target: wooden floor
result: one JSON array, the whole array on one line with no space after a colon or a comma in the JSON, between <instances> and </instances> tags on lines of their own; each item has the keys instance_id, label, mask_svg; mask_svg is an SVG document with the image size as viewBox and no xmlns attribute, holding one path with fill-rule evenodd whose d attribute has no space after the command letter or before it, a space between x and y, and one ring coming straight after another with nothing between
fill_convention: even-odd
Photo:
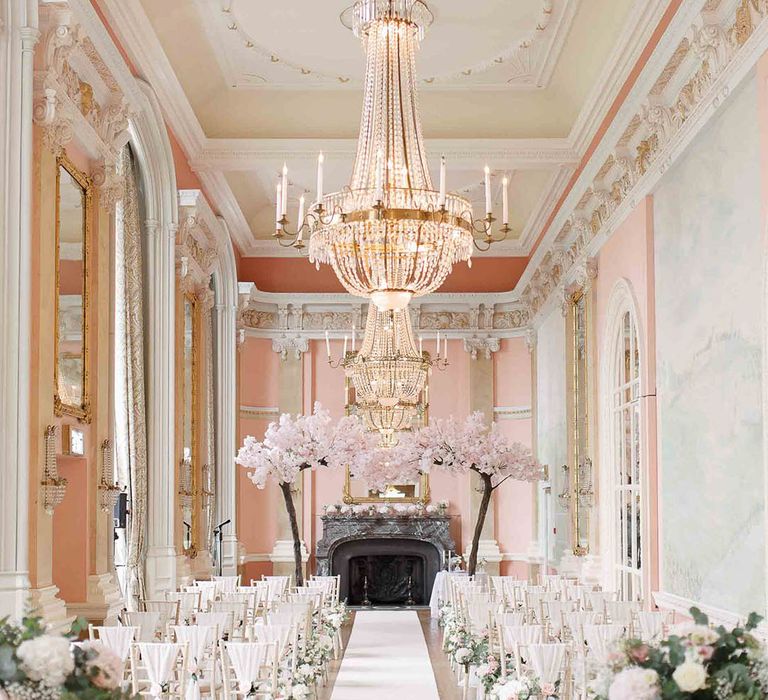
<instances>
[{"instance_id":1,"label":"wooden floor","mask_svg":"<svg viewBox=\"0 0 768 700\"><path fill-rule=\"evenodd\" d=\"M436 619L431 619L429 609L417 611L427 645L441 700L460 700L461 694L451 670L446 656L441 650L441 637ZM330 700L336 679L343 657L338 660L332 661L329 670L329 679L327 685L319 690L318 700ZM355 613L351 612L349 621L341 631L345 649L351 633Z\"/></svg>"}]
</instances>

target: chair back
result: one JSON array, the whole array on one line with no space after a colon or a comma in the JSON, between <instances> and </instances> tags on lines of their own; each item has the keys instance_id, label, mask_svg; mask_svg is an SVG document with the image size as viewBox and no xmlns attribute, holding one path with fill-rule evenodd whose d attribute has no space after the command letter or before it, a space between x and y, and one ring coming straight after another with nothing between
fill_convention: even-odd
<instances>
[{"instance_id":1,"label":"chair back","mask_svg":"<svg viewBox=\"0 0 768 700\"><path fill-rule=\"evenodd\" d=\"M264 644L256 642L220 642L223 674L223 696L225 700L233 700L237 698L256 697L273 698L277 693L278 666L277 649L276 644Z\"/></svg>"},{"instance_id":2,"label":"chair back","mask_svg":"<svg viewBox=\"0 0 768 700\"><path fill-rule=\"evenodd\" d=\"M148 612L156 612L160 614L160 627L164 630L168 624L178 624L180 601L156 600L145 600L140 603L142 610Z\"/></svg>"},{"instance_id":3,"label":"chair back","mask_svg":"<svg viewBox=\"0 0 768 700\"><path fill-rule=\"evenodd\" d=\"M195 613L201 610L202 596L202 592L200 589L187 587L187 589L179 592L166 592L165 596L167 601L179 603L179 610L178 614L179 622L189 622L193 617Z\"/></svg>"},{"instance_id":4,"label":"chair back","mask_svg":"<svg viewBox=\"0 0 768 700\"><path fill-rule=\"evenodd\" d=\"M576 651L584 651L585 642L584 635L584 625L594 625L600 623L602 616L599 612L588 611L563 612L563 621L564 627L574 644Z\"/></svg>"},{"instance_id":5,"label":"chair back","mask_svg":"<svg viewBox=\"0 0 768 700\"><path fill-rule=\"evenodd\" d=\"M231 612L200 612L195 615L195 624L199 626L216 626L218 631L218 636L232 640L234 632L233 615Z\"/></svg>"},{"instance_id":6,"label":"chair back","mask_svg":"<svg viewBox=\"0 0 768 700\"><path fill-rule=\"evenodd\" d=\"M590 654L599 662L605 662L616 643L625 633L625 626L618 624L594 624L596 625L584 624L583 629L585 642Z\"/></svg>"},{"instance_id":7,"label":"chair back","mask_svg":"<svg viewBox=\"0 0 768 700\"><path fill-rule=\"evenodd\" d=\"M653 642L658 640L664 634L667 623L667 617L665 613L659 612L637 611L635 615L637 622L637 632L639 637L646 642Z\"/></svg>"},{"instance_id":8,"label":"chair back","mask_svg":"<svg viewBox=\"0 0 768 700\"><path fill-rule=\"evenodd\" d=\"M211 580L215 585L218 593L230 593L234 592L240 584L240 575L236 575L234 576L213 576Z\"/></svg>"},{"instance_id":9,"label":"chair back","mask_svg":"<svg viewBox=\"0 0 768 700\"><path fill-rule=\"evenodd\" d=\"M89 624L89 639L92 641L99 641L119 657L124 664L128 660L131 644L139 639L140 630L138 627L120 626L95 626Z\"/></svg>"},{"instance_id":10,"label":"chair back","mask_svg":"<svg viewBox=\"0 0 768 700\"><path fill-rule=\"evenodd\" d=\"M527 667L531 669L541 685L550 685L559 689L559 697L571 697L563 692L568 677L569 657L567 644L557 643L547 644L518 644L517 660L518 664L518 674L522 673L522 661L524 660Z\"/></svg>"},{"instance_id":11,"label":"chair back","mask_svg":"<svg viewBox=\"0 0 768 700\"><path fill-rule=\"evenodd\" d=\"M140 642L132 645L130 650L131 668L131 685L133 694L142 697L183 700L186 696L187 672L187 645L167 642Z\"/></svg>"},{"instance_id":12,"label":"chair back","mask_svg":"<svg viewBox=\"0 0 768 700\"><path fill-rule=\"evenodd\" d=\"M124 624L128 626L139 628L138 637L138 641L145 642L149 642L153 641L162 633L161 616L160 612L132 611L123 611L122 615Z\"/></svg>"}]
</instances>

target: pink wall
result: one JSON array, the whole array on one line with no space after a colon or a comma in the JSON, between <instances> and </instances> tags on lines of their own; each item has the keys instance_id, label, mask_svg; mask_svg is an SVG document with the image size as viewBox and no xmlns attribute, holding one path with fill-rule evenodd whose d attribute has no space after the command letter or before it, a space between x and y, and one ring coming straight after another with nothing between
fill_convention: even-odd
<instances>
[{"instance_id":1,"label":"pink wall","mask_svg":"<svg viewBox=\"0 0 768 700\"><path fill-rule=\"evenodd\" d=\"M497 540L502 553L519 555L527 553L534 535L533 524L533 485L511 480L499 488L495 495L495 528ZM532 384L531 369L531 356L523 338L514 338L502 341L500 350L494 354L495 392L494 404L498 408L530 408ZM532 443L532 419L499 419L499 427L510 441L520 442L530 447ZM501 575L527 575L527 564L520 562L506 561L501 564Z\"/></svg>"},{"instance_id":2,"label":"pink wall","mask_svg":"<svg viewBox=\"0 0 768 700\"><path fill-rule=\"evenodd\" d=\"M237 466L237 536L245 549L246 555L267 554L272 551L276 537L276 506L281 502L275 486L271 483L263 490L257 488L248 478L246 468ZM243 407L275 408L278 402L278 383L279 355L272 350L271 340L252 338L246 338L239 352L239 402ZM240 415L238 445L248 434L261 439L268 425L268 420L245 417ZM271 573L271 564L262 562L247 562L242 571L244 581Z\"/></svg>"},{"instance_id":3,"label":"pink wall","mask_svg":"<svg viewBox=\"0 0 768 700\"><path fill-rule=\"evenodd\" d=\"M53 582L59 589L61 598L68 603L84 603L87 599L88 558L90 533L88 525L88 466L87 459L78 457L57 456L57 465L59 475L67 480L66 496L53 513Z\"/></svg>"},{"instance_id":4,"label":"pink wall","mask_svg":"<svg viewBox=\"0 0 768 700\"><path fill-rule=\"evenodd\" d=\"M279 495L268 490L260 491L248 480L246 470L240 467L238 479L238 533L248 555L271 553L276 535L276 508L282 507ZM240 349L240 406L276 407L278 402L279 355L272 351L270 340L249 338ZM470 355L463 349L463 341L451 340L448 352L450 365L446 371L434 371L430 381L430 418L465 417L470 409ZM308 413L317 400L337 419L344 414L344 379L342 371L328 366L324 340L310 341L309 351L303 355L303 409ZM529 407L531 400L530 356L523 338L504 341L494 360L496 373L495 402L497 406ZM509 483L499 490L496 520L502 551L524 553L530 545L532 513L531 486ZM306 543L314 545L322 536L321 516L324 504L341 502L345 475L343 471L321 471L305 475L303 536ZM452 534L459 550L471 534L469 477L453 477L436 471L430 478L432 500L449 500L452 518ZM531 444L531 420L504 420L501 427L512 439ZM240 416L240 442L248 433L261 438L267 426L267 420L257 420ZM244 568L244 579L270 572L270 563L250 562ZM342 350L342 341L331 341L332 356L338 357ZM504 566L511 571L516 567L510 563ZM314 563L311 557L310 570Z\"/></svg>"},{"instance_id":5,"label":"pink wall","mask_svg":"<svg viewBox=\"0 0 768 700\"><path fill-rule=\"evenodd\" d=\"M649 195L632 211L600 251L596 284L596 332L598 396L602 396L604 390L600 383L602 378L600 364L608 359L604 357L607 344L613 340L606 337L607 314L611 297L617 282L622 279L628 283L632 291L637 314L638 331L641 342L641 420L643 461L651 498L648 514L650 525L650 550L646 559L645 585L649 592L658 590L659 578L658 487L656 431L656 385L654 259L653 236L653 199ZM610 464L601 466L610 469Z\"/></svg>"}]
</instances>

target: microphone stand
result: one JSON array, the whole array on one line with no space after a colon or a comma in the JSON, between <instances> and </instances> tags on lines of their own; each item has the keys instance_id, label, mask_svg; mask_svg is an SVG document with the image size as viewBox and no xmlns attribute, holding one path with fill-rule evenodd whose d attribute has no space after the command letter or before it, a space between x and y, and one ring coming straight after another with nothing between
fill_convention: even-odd
<instances>
[{"instance_id":1,"label":"microphone stand","mask_svg":"<svg viewBox=\"0 0 768 700\"><path fill-rule=\"evenodd\" d=\"M214 528L214 535L217 540L217 542L218 575L221 576L223 563L222 561L223 539L223 527L226 525L231 523L231 519L228 519L221 523Z\"/></svg>"}]
</instances>

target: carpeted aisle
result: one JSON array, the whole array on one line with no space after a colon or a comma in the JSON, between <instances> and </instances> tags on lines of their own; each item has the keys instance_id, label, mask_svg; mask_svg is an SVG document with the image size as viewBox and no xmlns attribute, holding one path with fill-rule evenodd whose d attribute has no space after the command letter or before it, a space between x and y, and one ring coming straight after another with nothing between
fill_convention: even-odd
<instances>
[{"instance_id":1,"label":"carpeted aisle","mask_svg":"<svg viewBox=\"0 0 768 700\"><path fill-rule=\"evenodd\" d=\"M426 644L416 611L361 611L356 613L353 628L333 690L331 700L382 700L390 697L399 700L440 700Z\"/></svg>"}]
</instances>

